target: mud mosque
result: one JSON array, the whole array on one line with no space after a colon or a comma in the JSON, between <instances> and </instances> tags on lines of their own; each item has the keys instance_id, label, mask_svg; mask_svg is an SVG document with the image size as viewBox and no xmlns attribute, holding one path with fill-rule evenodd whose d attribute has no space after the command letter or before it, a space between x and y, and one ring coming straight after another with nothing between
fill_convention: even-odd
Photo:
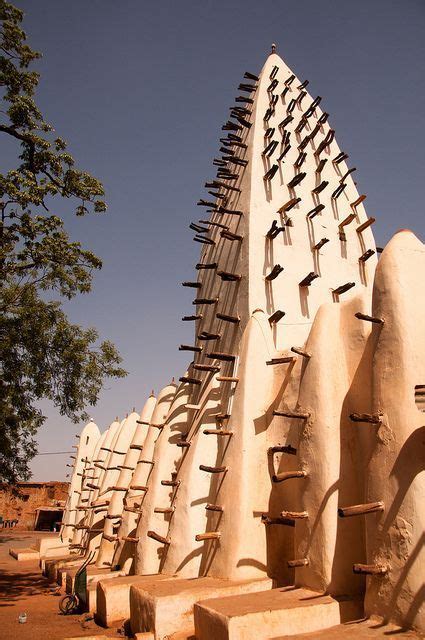
<instances>
[{"instance_id":1,"label":"mud mosque","mask_svg":"<svg viewBox=\"0 0 425 640\"><path fill-rule=\"evenodd\" d=\"M39 557L42 570L72 591L78 567L87 558L87 607L105 627L126 617L136 638L163 640L170 637L202 640L277 639L310 633L314 637L362 638L362 623L353 630L346 622L364 618L424 632L425 414L425 297L423 293L425 247L412 231L400 229L383 249L376 246L365 194L358 193L348 153L339 147L329 114L321 109L322 97L308 94L308 81L297 78L273 48L260 74L244 73L213 161L215 177L205 184L207 195L198 201L199 218L189 225L201 250L192 281L181 283L194 294L183 321L194 325L193 343L179 346L188 356L187 370L120 422L115 420L103 434L92 421L80 433L72 463L72 476L60 539L42 538L38 546L16 554Z\"/></svg>"}]
</instances>

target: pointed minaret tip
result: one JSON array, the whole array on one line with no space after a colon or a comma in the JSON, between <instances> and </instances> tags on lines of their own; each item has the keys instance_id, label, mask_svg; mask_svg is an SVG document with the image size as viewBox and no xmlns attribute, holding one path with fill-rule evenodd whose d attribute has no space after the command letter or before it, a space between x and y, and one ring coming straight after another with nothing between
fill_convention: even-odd
<instances>
[{"instance_id":1,"label":"pointed minaret tip","mask_svg":"<svg viewBox=\"0 0 425 640\"><path fill-rule=\"evenodd\" d=\"M154 389L152 389L150 396L150 397L154 397L155 396Z\"/></svg>"},{"instance_id":2,"label":"pointed minaret tip","mask_svg":"<svg viewBox=\"0 0 425 640\"><path fill-rule=\"evenodd\" d=\"M119 422L117 421L119 421L119 417L117 416L116 415L115 421Z\"/></svg>"},{"instance_id":3,"label":"pointed minaret tip","mask_svg":"<svg viewBox=\"0 0 425 640\"><path fill-rule=\"evenodd\" d=\"M133 405L132 412L135 412L136 410L134 406Z\"/></svg>"},{"instance_id":4,"label":"pointed minaret tip","mask_svg":"<svg viewBox=\"0 0 425 640\"><path fill-rule=\"evenodd\" d=\"M274 43L272 43L271 48L271 53L274 54L276 53L277 45Z\"/></svg>"}]
</instances>

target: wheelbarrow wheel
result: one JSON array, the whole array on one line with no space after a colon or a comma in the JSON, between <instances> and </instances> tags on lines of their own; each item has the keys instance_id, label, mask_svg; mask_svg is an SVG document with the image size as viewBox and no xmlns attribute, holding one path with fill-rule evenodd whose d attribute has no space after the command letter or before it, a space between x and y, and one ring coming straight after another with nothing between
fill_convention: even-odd
<instances>
[{"instance_id":1,"label":"wheelbarrow wheel","mask_svg":"<svg viewBox=\"0 0 425 640\"><path fill-rule=\"evenodd\" d=\"M68 594L63 596L59 602L59 608L63 615L69 615L77 612L79 607L79 601L78 597L74 594Z\"/></svg>"}]
</instances>

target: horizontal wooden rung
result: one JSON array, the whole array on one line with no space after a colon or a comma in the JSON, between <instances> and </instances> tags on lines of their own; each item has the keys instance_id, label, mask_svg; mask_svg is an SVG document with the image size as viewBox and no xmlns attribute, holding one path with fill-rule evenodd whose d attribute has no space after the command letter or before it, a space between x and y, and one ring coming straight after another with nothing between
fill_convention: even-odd
<instances>
[{"instance_id":1,"label":"horizontal wooden rung","mask_svg":"<svg viewBox=\"0 0 425 640\"><path fill-rule=\"evenodd\" d=\"M228 382L235 383L239 382L239 378L238 377L226 376L217 376L217 381L222 382Z\"/></svg>"},{"instance_id":2,"label":"horizontal wooden rung","mask_svg":"<svg viewBox=\"0 0 425 640\"><path fill-rule=\"evenodd\" d=\"M375 424L380 424L382 420L382 416L378 414L358 413L351 413L349 417L351 421L356 422L363 422Z\"/></svg>"},{"instance_id":3,"label":"horizontal wooden rung","mask_svg":"<svg viewBox=\"0 0 425 640\"><path fill-rule=\"evenodd\" d=\"M166 537L164 537L151 530L147 531L147 536L156 541L161 543L165 545L169 545L171 542L170 538Z\"/></svg>"},{"instance_id":4,"label":"horizontal wooden rung","mask_svg":"<svg viewBox=\"0 0 425 640\"><path fill-rule=\"evenodd\" d=\"M228 430L220 429L206 429L202 431L204 432L203 433L207 435L227 436L232 436L233 432Z\"/></svg>"},{"instance_id":5,"label":"horizontal wooden rung","mask_svg":"<svg viewBox=\"0 0 425 640\"><path fill-rule=\"evenodd\" d=\"M290 445L276 445L268 448L268 453L272 455L276 453L283 453L291 455L296 455L298 450Z\"/></svg>"},{"instance_id":6,"label":"horizontal wooden rung","mask_svg":"<svg viewBox=\"0 0 425 640\"><path fill-rule=\"evenodd\" d=\"M221 532L207 532L205 533L196 535L195 538L196 541L212 540L216 540L221 538Z\"/></svg>"},{"instance_id":7,"label":"horizontal wooden rung","mask_svg":"<svg viewBox=\"0 0 425 640\"><path fill-rule=\"evenodd\" d=\"M139 537L127 536L122 536L121 539L122 540L126 542L134 543L138 543L139 541Z\"/></svg>"},{"instance_id":8,"label":"horizontal wooden rung","mask_svg":"<svg viewBox=\"0 0 425 640\"><path fill-rule=\"evenodd\" d=\"M179 351L191 351L196 353L200 353L202 352L202 348L201 346L197 346L187 345L181 344L179 347Z\"/></svg>"},{"instance_id":9,"label":"horizontal wooden rung","mask_svg":"<svg viewBox=\"0 0 425 640\"><path fill-rule=\"evenodd\" d=\"M373 225L376 220L375 218L371 217L370 218L356 228L357 233L361 233L362 232L370 226Z\"/></svg>"},{"instance_id":10,"label":"horizontal wooden rung","mask_svg":"<svg viewBox=\"0 0 425 640\"><path fill-rule=\"evenodd\" d=\"M167 486L176 487L180 485L180 480L161 480L161 485L163 486Z\"/></svg>"},{"instance_id":11,"label":"horizontal wooden rung","mask_svg":"<svg viewBox=\"0 0 425 640\"><path fill-rule=\"evenodd\" d=\"M292 519L285 518L281 517L270 517L264 513L261 517L261 519L262 523L267 526L272 525L281 525L285 526L294 527L296 522Z\"/></svg>"},{"instance_id":12,"label":"horizontal wooden rung","mask_svg":"<svg viewBox=\"0 0 425 640\"><path fill-rule=\"evenodd\" d=\"M139 491L147 492L148 491L148 487L143 485L130 485L130 489L132 490Z\"/></svg>"},{"instance_id":13,"label":"horizontal wooden rung","mask_svg":"<svg viewBox=\"0 0 425 640\"><path fill-rule=\"evenodd\" d=\"M355 286L356 282L348 282L334 289L333 288L333 293L337 295L340 295L348 291Z\"/></svg>"},{"instance_id":14,"label":"horizontal wooden rung","mask_svg":"<svg viewBox=\"0 0 425 640\"><path fill-rule=\"evenodd\" d=\"M223 512L223 507L220 506L215 504L207 504L205 508L206 510L210 511L219 512Z\"/></svg>"},{"instance_id":15,"label":"horizontal wooden rung","mask_svg":"<svg viewBox=\"0 0 425 640\"><path fill-rule=\"evenodd\" d=\"M299 419L305 420L309 418L310 414L306 412L286 411L279 411L275 410L274 412L273 410L273 415L283 417Z\"/></svg>"},{"instance_id":16,"label":"horizontal wooden rung","mask_svg":"<svg viewBox=\"0 0 425 640\"><path fill-rule=\"evenodd\" d=\"M186 441L184 440L180 440L175 443L176 445L177 446L181 448L188 448L191 446L191 442Z\"/></svg>"},{"instance_id":17,"label":"horizontal wooden rung","mask_svg":"<svg viewBox=\"0 0 425 640\"><path fill-rule=\"evenodd\" d=\"M382 575L388 573L388 567L384 565L369 565L357 563L353 565L353 573L359 574L372 575Z\"/></svg>"},{"instance_id":18,"label":"horizontal wooden rung","mask_svg":"<svg viewBox=\"0 0 425 640\"><path fill-rule=\"evenodd\" d=\"M236 357L235 355L221 352L210 352L212 353L207 353L206 356L207 358L225 361L233 361L237 358Z\"/></svg>"},{"instance_id":19,"label":"horizontal wooden rung","mask_svg":"<svg viewBox=\"0 0 425 640\"><path fill-rule=\"evenodd\" d=\"M272 482L275 483L279 483L285 481L289 479L306 478L307 476L307 472L305 471L299 470L295 470L293 471L282 472L272 476Z\"/></svg>"},{"instance_id":20,"label":"horizontal wooden rung","mask_svg":"<svg viewBox=\"0 0 425 640\"><path fill-rule=\"evenodd\" d=\"M307 519L308 517L308 512L306 511L287 511L285 510L280 513L282 517L296 520L299 519Z\"/></svg>"},{"instance_id":21,"label":"horizontal wooden rung","mask_svg":"<svg viewBox=\"0 0 425 640\"><path fill-rule=\"evenodd\" d=\"M300 559L288 560L287 563L288 568L295 568L304 566L308 566L309 562L310 561L306 558L298 558Z\"/></svg>"},{"instance_id":22,"label":"horizontal wooden rung","mask_svg":"<svg viewBox=\"0 0 425 640\"><path fill-rule=\"evenodd\" d=\"M338 508L338 513L339 517L350 517L359 515L363 515L376 512L380 512L384 511L384 502L380 501L375 502L355 505L347 507L342 507Z\"/></svg>"},{"instance_id":23,"label":"horizontal wooden rung","mask_svg":"<svg viewBox=\"0 0 425 640\"><path fill-rule=\"evenodd\" d=\"M357 312L354 314L356 318L378 324L384 324L384 320L380 318L371 316L360 312Z\"/></svg>"},{"instance_id":24,"label":"horizontal wooden rung","mask_svg":"<svg viewBox=\"0 0 425 640\"><path fill-rule=\"evenodd\" d=\"M203 364L199 364L197 363L192 365L192 368L196 370L203 371L207 371L215 373L219 371L220 371L220 367L212 365ZM220 337L219 335L218 338Z\"/></svg>"},{"instance_id":25,"label":"horizontal wooden rung","mask_svg":"<svg viewBox=\"0 0 425 640\"><path fill-rule=\"evenodd\" d=\"M235 324L237 324L241 321L239 316L232 316L220 313L216 313L216 318L225 321Z\"/></svg>"},{"instance_id":26,"label":"horizontal wooden rung","mask_svg":"<svg viewBox=\"0 0 425 640\"><path fill-rule=\"evenodd\" d=\"M227 472L227 467L225 466L218 466L216 467L203 465L199 465L199 469L206 472L211 473L223 473Z\"/></svg>"},{"instance_id":27,"label":"horizontal wooden rung","mask_svg":"<svg viewBox=\"0 0 425 640\"><path fill-rule=\"evenodd\" d=\"M367 249L359 258L360 263L361 262L365 262L375 254L375 251L371 249Z\"/></svg>"},{"instance_id":28,"label":"horizontal wooden rung","mask_svg":"<svg viewBox=\"0 0 425 640\"><path fill-rule=\"evenodd\" d=\"M159 513L170 514L174 512L175 511L175 507L173 506L171 507L155 507L154 509L154 513Z\"/></svg>"},{"instance_id":29,"label":"horizontal wooden rung","mask_svg":"<svg viewBox=\"0 0 425 640\"><path fill-rule=\"evenodd\" d=\"M291 351L307 359L311 358L311 354L297 347L291 347Z\"/></svg>"},{"instance_id":30,"label":"horizontal wooden rung","mask_svg":"<svg viewBox=\"0 0 425 640\"><path fill-rule=\"evenodd\" d=\"M202 283L200 282L192 282L186 281L181 283L183 287L196 288L198 289L202 287Z\"/></svg>"},{"instance_id":31,"label":"horizontal wooden rung","mask_svg":"<svg viewBox=\"0 0 425 640\"><path fill-rule=\"evenodd\" d=\"M185 383L196 385L201 385L202 383L202 381L198 379L191 377L185 376L183 376L179 378L179 381Z\"/></svg>"},{"instance_id":32,"label":"horizontal wooden rung","mask_svg":"<svg viewBox=\"0 0 425 640\"><path fill-rule=\"evenodd\" d=\"M290 363L294 362L296 360L296 356L287 356L283 357L279 357L270 359L272 360L266 361L266 365L274 365Z\"/></svg>"}]
</instances>

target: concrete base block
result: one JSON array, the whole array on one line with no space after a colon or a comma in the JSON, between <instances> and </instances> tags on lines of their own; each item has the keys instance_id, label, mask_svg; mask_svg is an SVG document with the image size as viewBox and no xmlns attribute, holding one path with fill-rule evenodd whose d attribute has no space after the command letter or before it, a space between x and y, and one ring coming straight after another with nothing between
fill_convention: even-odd
<instances>
[{"instance_id":1,"label":"concrete base block","mask_svg":"<svg viewBox=\"0 0 425 640\"><path fill-rule=\"evenodd\" d=\"M337 625L351 616L358 619L362 614L362 604L353 605L351 601L339 602L332 597L305 589L290 587L274 589L257 594L247 594L207 600L194 604L195 633L197 640L252 640L277 638L283 634L290 635L303 634Z\"/></svg>"},{"instance_id":2,"label":"concrete base block","mask_svg":"<svg viewBox=\"0 0 425 640\"><path fill-rule=\"evenodd\" d=\"M111 627L116 621L130 618L130 587L133 585L143 586L147 587L155 581L169 580L174 578L160 574L152 575L137 575L118 577L112 581L108 580L101 580L97 583L96 606L96 622L105 627Z\"/></svg>"},{"instance_id":3,"label":"concrete base block","mask_svg":"<svg viewBox=\"0 0 425 640\"><path fill-rule=\"evenodd\" d=\"M38 560L39 558L39 552L32 548L9 548L9 555L16 559L17 561L21 561Z\"/></svg>"},{"instance_id":4,"label":"concrete base block","mask_svg":"<svg viewBox=\"0 0 425 640\"><path fill-rule=\"evenodd\" d=\"M172 634L179 633L192 633L194 628L193 607L195 603L208 598L221 597L258 592L272 587L271 579L231 581L208 577L191 579L175 579L143 585L133 585L130 590L130 616L132 633L154 631L155 640L163 640ZM210 635L209 640L215 636ZM258 596L253 596L254 600Z\"/></svg>"},{"instance_id":5,"label":"concrete base block","mask_svg":"<svg viewBox=\"0 0 425 640\"><path fill-rule=\"evenodd\" d=\"M398 626L383 622L381 619L375 618L357 621L339 625L322 630L301 635L306 640L387 640L394 635L397 639L421 640L424 636L414 631L404 631ZM299 640L301 636L286 635L271 639L274 640Z\"/></svg>"}]
</instances>

